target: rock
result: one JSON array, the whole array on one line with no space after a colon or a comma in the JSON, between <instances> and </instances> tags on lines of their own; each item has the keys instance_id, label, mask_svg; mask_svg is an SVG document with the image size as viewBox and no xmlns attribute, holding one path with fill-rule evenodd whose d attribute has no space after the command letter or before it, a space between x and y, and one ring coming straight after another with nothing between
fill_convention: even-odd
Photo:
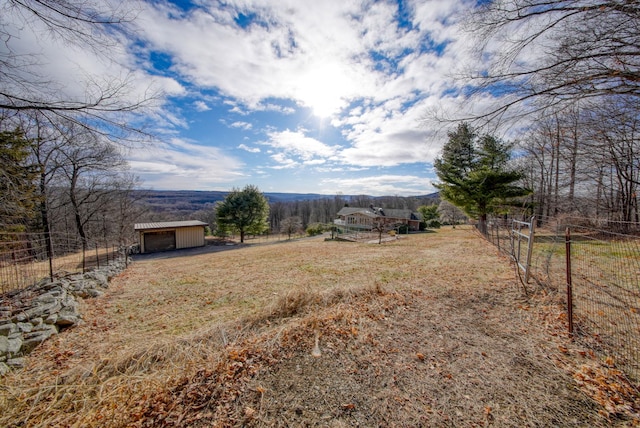
<instances>
[{"instance_id":1,"label":"rock","mask_svg":"<svg viewBox=\"0 0 640 428\"><path fill-rule=\"evenodd\" d=\"M15 314L11 319L11 321L15 323L18 322L23 322L27 320L28 319L26 314L23 312L22 312Z\"/></svg>"},{"instance_id":2,"label":"rock","mask_svg":"<svg viewBox=\"0 0 640 428\"><path fill-rule=\"evenodd\" d=\"M31 322L20 322L16 324L16 325L19 331L26 333L30 332L33 330L34 326Z\"/></svg>"},{"instance_id":3,"label":"rock","mask_svg":"<svg viewBox=\"0 0 640 428\"><path fill-rule=\"evenodd\" d=\"M58 297L54 295L49 292L41 295L35 298L33 301L42 304L52 303L56 301Z\"/></svg>"},{"instance_id":4,"label":"rock","mask_svg":"<svg viewBox=\"0 0 640 428\"><path fill-rule=\"evenodd\" d=\"M67 310L69 310L72 308L74 312L77 310L78 303L73 297L69 296L65 297L67 298L62 299L60 303L61 303L62 307L60 310L60 312Z\"/></svg>"},{"instance_id":5,"label":"rock","mask_svg":"<svg viewBox=\"0 0 640 428\"><path fill-rule=\"evenodd\" d=\"M52 287L51 286L56 283L50 280L52 279L48 278L44 278L42 279L36 283L35 288L38 289L48 289L48 287Z\"/></svg>"},{"instance_id":6,"label":"rock","mask_svg":"<svg viewBox=\"0 0 640 428\"><path fill-rule=\"evenodd\" d=\"M92 279L97 283L97 285L103 288L108 288L108 276L104 273L98 270L85 274L86 279L87 278Z\"/></svg>"},{"instance_id":7,"label":"rock","mask_svg":"<svg viewBox=\"0 0 640 428\"><path fill-rule=\"evenodd\" d=\"M7 306L0 306L0 320L5 319L10 317L12 313L11 308ZM1 324L3 322L1 321L0 321Z\"/></svg>"},{"instance_id":8,"label":"rock","mask_svg":"<svg viewBox=\"0 0 640 428\"><path fill-rule=\"evenodd\" d=\"M60 327L69 327L77 324L80 320L80 319L77 315L67 314L66 315L60 314L57 318L55 325L59 326Z\"/></svg>"},{"instance_id":9,"label":"rock","mask_svg":"<svg viewBox=\"0 0 640 428\"><path fill-rule=\"evenodd\" d=\"M20 351L23 343L22 339L19 337L10 339L9 337L0 336L0 355L4 355L11 354L11 355L16 354Z\"/></svg>"},{"instance_id":10,"label":"rock","mask_svg":"<svg viewBox=\"0 0 640 428\"><path fill-rule=\"evenodd\" d=\"M35 318L33 318L30 320L31 324L35 326L36 327L41 326L39 325L43 324L43 318L39 317Z\"/></svg>"},{"instance_id":11,"label":"rock","mask_svg":"<svg viewBox=\"0 0 640 428\"><path fill-rule=\"evenodd\" d=\"M22 320L18 319L18 321L23 321L29 319L40 317L44 315L48 316L52 313L59 311L61 309L61 305L56 299L56 301L49 303L36 306L26 310L23 313L26 319Z\"/></svg>"},{"instance_id":12,"label":"rock","mask_svg":"<svg viewBox=\"0 0 640 428\"><path fill-rule=\"evenodd\" d=\"M84 279L80 279L69 283L68 288L71 293L75 295L76 293L81 291L88 287L89 282Z\"/></svg>"},{"instance_id":13,"label":"rock","mask_svg":"<svg viewBox=\"0 0 640 428\"><path fill-rule=\"evenodd\" d=\"M14 369L24 368L25 364L25 359L23 358L15 358L7 360L6 365Z\"/></svg>"},{"instance_id":14,"label":"rock","mask_svg":"<svg viewBox=\"0 0 640 428\"><path fill-rule=\"evenodd\" d=\"M24 354L28 354L40 344L53 335L57 333L57 329L52 325L43 324L43 326L51 327L46 330L40 330L25 334L23 343L22 344L21 352Z\"/></svg>"},{"instance_id":15,"label":"rock","mask_svg":"<svg viewBox=\"0 0 640 428\"><path fill-rule=\"evenodd\" d=\"M8 336L12 333L18 330L17 325L13 323L10 322L10 319L9 322L1 324L0 325L0 336Z\"/></svg>"},{"instance_id":16,"label":"rock","mask_svg":"<svg viewBox=\"0 0 640 428\"><path fill-rule=\"evenodd\" d=\"M62 280L58 280L56 281L51 283L42 288L44 289L44 290L53 295L58 295L64 291L62 287L62 285L66 281Z\"/></svg>"},{"instance_id":17,"label":"rock","mask_svg":"<svg viewBox=\"0 0 640 428\"><path fill-rule=\"evenodd\" d=\"M55 324L58 318L58 314L56 313L49 315L44 321L45 324Z\"/></svg>"},{"instance_id":18,"label":"rock","mask_svg":"<svg viewBox=\"0 0 640 428\"><path fill-rule=\"evenodd\" d=\"M8 339L8 343L7 354L14 355L19 353L23 344L23 342L22 337L18 337L14 338L10 338Z\"/></svg>"},{"instance_id":19,"label":"rock","mask_svg":"<svg viewBox=\"0 0 640 428\"><path fill-rule=\"evenodd\" d=\"M86 297L84 298L96 298L101 296L104 295L104 292L94 289L88 289L86 290L85 291Z\"/></svg>"},{"instance_id":20,"label":"rock","mask_svg":"<svg viewBox=\"0 0 640 428\"><path fill-rule=\"evenodd\" d=\"M0 376L3 376L10 371L10 367L5 364L6 363L0 362Z\"/></svg>"}]
</instances>

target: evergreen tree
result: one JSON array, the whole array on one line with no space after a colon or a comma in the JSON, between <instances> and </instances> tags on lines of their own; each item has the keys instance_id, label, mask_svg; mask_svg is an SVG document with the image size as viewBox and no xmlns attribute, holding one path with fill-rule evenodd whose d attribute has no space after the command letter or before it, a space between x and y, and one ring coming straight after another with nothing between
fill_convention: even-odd
<instances>
[{"instance_id":1,"label":"evergreen tree","mask_svg":"<svg viewBox=\"0 0 640 428\"><path fill-rule=\"evenodd\" d=\"M37 176L37 169L28 163L31 141L25 138L21 131L17 130L12 132L4 131L0 132L0 232L22 232L26 231L29 223L36 213L36 191L35 180Z\"/></svg>"},{"instance_id":2,"label":"evergreen tree","mask_svg":"<svg viewBox=\"0 0 640 428\"><path fill-rule=\"evenodd\" d=\"M440 228L440 223L439 221L440 215L438 211L438 204L433 204L431 205L423 205L418 207L417 210L422 216L422 223L421 227L428 228Z\"/></svg>"},{"instance_id":3,"label":"evergreen tree","mask_svg":"<svg viewBox=\"0 0 640 428\"><path fill-rule=\"evenodd\" d=\"M530 191L514 184L522 178L522 172L509 168L509 162L513 145L501 141L490 135L479 136L467 123L460 123L456 130L448 134L449 140L443 148L441 156L437 158L434 164L440 183L436 185L440 192L441 197L462 209L468 216L478 219L481 232L486 233L486 222L487 214L494 212L497 206L514 198L527 195Z\"/></svg>"},{"instance_id":4,"label":"evergreen tree","mask_svg":"<svg viewBox=\"0 0 640 428\"><path fill-rule=\"evenodd\" d=\"M241 242L244 242L244 237L246 233L257 234L261 233L268 229L268 224L267 220L269 213L269 205L267 200L257 187L252 185L247 185L243 190L233 189L221 203L216 207L216 217L219 228L223 230L234 230L240 233Z\"/></svg>"}]
</instances>

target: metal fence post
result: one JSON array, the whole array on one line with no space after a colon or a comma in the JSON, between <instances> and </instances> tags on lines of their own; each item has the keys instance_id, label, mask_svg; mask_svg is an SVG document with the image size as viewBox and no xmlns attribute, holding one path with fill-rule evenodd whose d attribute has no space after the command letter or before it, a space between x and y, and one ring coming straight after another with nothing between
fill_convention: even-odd
<instances>
[{"instance_id":1,"label":"metal fence post","mask_svg":"<svg viewBox=\"0 0 640 428\"><path fill-rule=\"evenodd\" d=\"M48 261L49 269L49 276L51 281L53 282L54 278L53 265L53 247L50 232L47 232L45 236L45 242Z\"/></svg>"},{"instance_id":2,"label":"metal fence post","mask_svg":"<svg viewBox=\"0 0 640 428\"><path fill-rule=\"evenodd\" d=\"M567 294L567 310L568 324L569 334L573 337L574 330L573 321L573 303L572 280L571 257L571 238L570 229L568 226L565 231L566 264L566 272Z\"/></svg>"},{"instance_id":3,"label":"metal fence post","mask_svg":"<svg viewBox=\"0 0 640 428\"><path fill-rule=\"evenodd\" d=\"M96 261L97 267L99 270L100 266L100 262L99 253L98 244L96 241L95 245L96 257Z\"/></svg>"}]
</instances>

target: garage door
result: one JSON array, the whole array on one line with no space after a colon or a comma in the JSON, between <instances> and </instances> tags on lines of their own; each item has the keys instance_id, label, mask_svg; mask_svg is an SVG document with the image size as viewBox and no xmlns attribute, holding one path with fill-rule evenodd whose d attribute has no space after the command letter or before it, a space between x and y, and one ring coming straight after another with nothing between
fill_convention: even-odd
<instances>
[{"instance_id":1,"label":"garage door","mask_svg":"<svg viewBox=\"0 0 640 428\"><path fill-rule=\"evenodd\" d=\"M175 231L160 231L158 232L148 232L144 234L144 244L145 252L155 252L162 251L171 250L176 248L176 244Z\"/></svg>"}]
</instances>

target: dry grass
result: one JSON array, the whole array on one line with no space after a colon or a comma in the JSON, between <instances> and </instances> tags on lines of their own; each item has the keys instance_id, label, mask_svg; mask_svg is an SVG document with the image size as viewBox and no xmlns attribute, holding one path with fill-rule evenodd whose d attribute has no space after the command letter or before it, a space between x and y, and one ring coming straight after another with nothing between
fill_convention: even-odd
<instances>
[{"instance_id":1,"label":"dry grass","mask_svg":"<svg viewBox=\"0 0 640 428\"><path fill-rule=\"evenodd\" d=\"M0 426L563 426L602 426L632 424L639 407L634 391L628 388L618 373L572 345L563 334L561 310L549 300L523 302L515 282L513 266L475 234L459 229L444 229L436 234L414 235L383 245L325 242L321 238L268 245L242 246L204 254L138 261L113 281L107 295L84 303L85 323L49 341L35 351L24 370L8 374L0 383ZM317 343L321 356L312 355Z\"/></svg>"}]
</instances>

